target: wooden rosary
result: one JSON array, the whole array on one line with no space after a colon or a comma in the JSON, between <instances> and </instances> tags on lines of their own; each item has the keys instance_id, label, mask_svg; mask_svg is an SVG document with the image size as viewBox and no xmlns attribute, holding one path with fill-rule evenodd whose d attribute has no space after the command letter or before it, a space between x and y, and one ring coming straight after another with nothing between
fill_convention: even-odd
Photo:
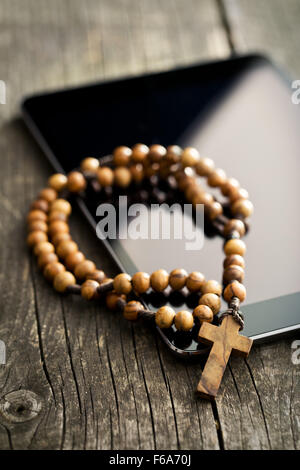
<instances>
[{"instance_id":1,"label":"wooden rosary","mask_svg":"<svg viewBox=\"0 0 300 470\"><path fill-rule=\"evenodd\" d=\"M252 215L253 205L249 200L247 191L241 188L238 181L233 178L227 178L223 170L215 168L214 162L208 158L201 158L196 148L188 147L183 150L175 144L166 148L158 144L148 147L143 144L137 144L131 149L123 145L115 149L112 156L104 163L100 163L98 159L89 157L82 160L79 171L72 171L66 176L62 174L54 174L49 178L48 187L42 190L37 198L32 204L27 218L29 234L27 240L28 244L38 258L38 265L43 271L45 277L58 292L77 294L88 300L104 298L108 309L121 310L127 320L134 321L141 317L152 317L159 328L170 328L174 322L177 331L190 331L196 321L200 326L198 340L212 346L197 389L202 397L212 398L216 396L231 352L247 358L253 341L237 333L244 327L243 317L239 309L240 303L245 300L246 290L243 284L245 244L241 239L246 231L245 219ZM204 203L205 213L215 227L225 239L224 250L225 254L223 280L224 288L215 280L206 280L203 274L199 272L188 273L183 269L175 269L169 273L163 269L159 269L150 275L144 272L136 272L132 277L128 274L122 273L111 279L80 251L70 235L68 218L71 213L71 206L67 199L68 195L82 193L90 182L97 181L102 188L116 186L125 189L133 182L138 183L156 174L165 179L172 178L187 200L195 206ZM162 292L169 286L176 291L186 287L190 293L200 293L199 305L191 312L183 310L176 313L170 306L163 306L155 312L148 310L137 300L126 301L129 293L142 294L151 289L156 292ZM199 184L199 176L207 178L207 183L210 187L219 188L224 196L228 198L232 218L224 217L223 206ZM210 324L220 311L222 290L224 299L228 304L228 310L220 316L220 327Z\"/></svg>"}]
</instances>

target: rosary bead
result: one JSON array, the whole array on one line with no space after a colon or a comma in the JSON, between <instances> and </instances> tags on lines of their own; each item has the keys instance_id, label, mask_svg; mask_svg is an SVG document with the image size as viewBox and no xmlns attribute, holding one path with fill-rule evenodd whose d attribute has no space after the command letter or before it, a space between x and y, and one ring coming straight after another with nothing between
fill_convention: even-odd
<instances>
[{"instance_id":1,"label":"rosary bead","mask_svg":"<svg viewBox=\"0 0 300 470\"><path fill-rule=\"evenodd\" d=\"M48 230L50 235L53 236L58 233L64 232L62 233L68 233L69 231L69 226L66 222L59 220L55 220L49 224Z\"/></svg>"},{"instance_id":2,"label":"rosary bead","mask_svg":"<svg viewBox=\"0 0 300 470\"><path fill-rule=\"evenodd\" d=\"M199 153L197 149L192 147L188 147L184 149L181 156L181 162L183 167L194 167L199 161Z\"/></svg>"},{"instance_id":3,"label":"rosary bead","mask_svg":"<svg viewBox=\"0 0 300 470\"><path fill-rule=\"evenodd\" d=\"M246 290L244 286L239 282L235 280L234 281L227 285L225 289L224 288L224 293L223 295L226 302L229 303L232 299L234 297L238 297L241 303L245 300L246 296Z\"/></svg>"},{"instance_id":4,"label":"rosary bead","mask_svg":"<svg viewBox=\"0 0 300 470\"><path fill-rule=\"evenodd\" d=\"M242 240L238 239L231 239L226 242L224 247L224 251L226 255L237 254L241 256L242 256L245 254L246 250L246 246L244 242Z\"/></svg>"},{"instance_id":5,"label":"rosary bead","mask_svg":"<svg viewBox=\"0 0 300 470\"><path fill-rule=\"evenodd\" d=\"M58 173L51 176L48 181L49 186L57 192L59 192L63 190L66 186L68 181L66 176L63 174Z\"/></svg>"},{"instance_id":6,"label":"rosary bead","mask_svg":"<svg viewBox=\"0 0 300 470\"><path fill-rule=\"evenodd\" d=\"M124 167L117 167L114 172L114 180L116 185L122 188L124 188L128 187L131 181L131 174L128 168Z\"/></svg>"},{"instance_id":7,"label":"rosary bead","mask_svg":"<svg viewBox=\"0 0 300 470\"><path fill-rule=\"evenodd\" d=\"M134 300L127 303L124 308L123 314L126 320L134 321L137 320L140 312L141 311L143 310L143 305L139 302Z\"/></svg>"},{"instance_id":8,"label":"rosary bead","mask_svg":"<svg viewBox=\"0 0 300 470\"><path fill-rule=\"evenodd\" d=\"M117 275L114 279L113 285L115 290L117 294L129 294L132 289L131 278L130 274L122 273Z\"/></svg>"},{"instance_id":9,"label":"rosary bead","mask_svg":"<svg viewBox=\"0 0 300 470\"><path fill-rule=\"evenodd\" d=\"M58 258L56 254L53 252L49 252L51 253L43 253L38 256L38 266L41 270L43 268L48 264L54 262L58 262Z\"/></svg>"},{"instance_id":10,"label":"rosary bead","mask_svg":"<svg viewBox=\"0 0 300 470\"><path fill-rule=\"evenodd\" d=\"M48 229L48 224L47 226L46 222L40 220L36 220L28 224L28 230L29 232L40 231L47 233Z\"/></svg>"},{"instance_id":11,"label":"rosary bead","mask_svg":"<svg viewBox=\"0 0 300 470\"><path fill-rule=\"evenodd\" d=\"M194 325L194 320L193 316L191 312L184 310L180 310L182 311L177 312L175 316L174 322L177 329L177 330L182 331L189 331Z\"/></svg>"},{"instance_id":12,"label":"rosary bead","mask_svg":"<svg viewBox=\"0 0 300 470\"><path fill-rule=\"evenodd\" d=\"M224 226L224 235L226 236L230 234L231 232L236 231L238 232L241 237L243 237L246 231L244 222L238 219L229 219Z\"/></svg>"},{"instance_id":13,"label":"rosary bead","mask_svg":"<svg viewBox=\"0 0 300 470\"><path fill-rule=\"evenodd\" d=\"M241 215L242 217L246 218L252 215L253 211L253 205L250 200L244 199L237 199L232 205L231 209L233 214L237 215Z\"/></svg>"},{"instance_id":14,"label":"rosary bead","mask_svg":"<svg viewBox=\"0 0 300 470\"><path fill-rule=\"evenodd\" d=\"M131 158L132 152L132 151L129 147L123 146L118 146L113 152L113 161L114 165L119 166L127 166L129 163Z\"/></svg>"},{"instance_id":15,"label":"rosary bead","mask_svg":"<svg viewBox=\"0 0 300 470\"><path fill-rule=\"evenodd\" d=\"M78 251L73 251L75 252L70 252L65 258L65 264L67 268L71 271L75 270L75 266L85 260L85 256L82 252Z\"/></svg>"},{"instance_id":16,"label":"rosary bead","mask_svg":"<svg viewBox=\"0 0 300 470\"><path fill-rule=\"evenodd\" d=\"M206 177L210 176L213 172L215 168L215 165L212 159L204 157L205 158L200 158L196 165L195 170L196 168L196 173L200 176Z\"/></svg>"},{"instance_id":17,"label":"rosary bead","mask_svg":"<svg viewBox=\"0 0 300 470\"><path fill-rule=\"evenodd\" d=\"M94 262L89 260L85 260L75 266L74 273L76 278L80 280L86 279L89 274L94 272L96 270L96 266Z\"/></svg>"},{"instance_id":18,"label":"rosary bead","mask_svg":"<svg viewBox=\"0 0 300 470\"><path fill-rule=\"evenodd\" d=\"M140 294L145 293L150 287L150 277L148 273L142 272L138 272L133 275L132 280L132 284L134 291Z\"/></svg>"},{"instance_id":19,"label":"rosary bead","mask_svg":"<svg viewBox=\"0 0 300 470\"><path fill-rule=\"evenodd\" d=\"M223 264L224 269L231 265L235 265L239 266L244 269L245 268L245 264L244 259L243 257L237 254L233 254L226 256L226 257Z\"/></svg>"},{"instance_id":20,"label":"rosary bead","mask_svg":"<svg viewBox=\"0 0 300 470\"><path fill-rule=\"evenodd\" d=\"M72 193L78 193L86 188L86 181L84 176L80 172L76 171L73 171L68 174L67 182L67 186L68 190Z\"/></svg>"},{"instance_id":21,"label":"rosary bead","mask_svg":"<svg viewBox=\"0 0 300 470\"><path fill-rule=\"evenodd\" d=\"M31 210L39 210L43 212L47 213L49 208L49 205L47 201L43 199L36 199L31 205Z\"/></svg>"},{"instance_id":22,"label":"rosary bead","mask_svg":"<svg viewBox=\"0 0 300 470\"><path fill-rule=\"evenodd\" d=\"M49 214L48 215L48 222L49 224L52 222L59 220L65 222L67 221L67 216L65 213L56 211L57 210L53 211L51 210Z\"/></svg>"},{"instance_id":23,"label":"rosary bead","mask_svg":"<svg viewBox=\"0 0 300 470\"><path fill-rule=\"evenodd\" d=\"M48 264L44 267L43 274L46 279L50 282L53 282L54 279L56 275L57 275L60 273L65 272L65 267L63 264L56 261L48 263Z\"/></svg>"},{"instance_id":24,"label":"rosary bead","mask_svg":"<svg viewBox=\"0 0 300 470\"><path fill-rule=\"evenodd\" d=\"M27 238L27 244L31 247L35 246L41 242L45 242L49 239L48 238L45 232L37 230L38 231L34 231L30 232Z\"/></svg>"},{"instance_id":25,"label":"rosary bead","mask_svg":"<svg viewBox=\"0 0 300 470\"><path fill-rule=\"evenodd\" d=\"M30 211L27 217L27 222L30 223L34 221L38 220L46 222L47 218L47 215L43 211L34 209L36 210L34 210Z\"/></svg>"},{"instance_id":26,"label":"rosary bead","mask_svg":"<svg viewBox=\"0 0 300 470\"><path fill-rule=\"evenodd\" d=\"M240 185L238 181L234 178L228 178L221 187L221 191L224 196L226 196L230 197L237 193L237 191L240 187Z\"/></svg>"},{"instance_id":27,"label":"rosary bead","mask_svg":"<svg viewBox=\"0 0 300 470\"><path fill-rule=\"evenodd\" d=\"M185 285L188 277L188 273L183 269L175 269L171 271L169 278L169 284L173 290L178 290L182 289Z\"/></svg>"},{"instance_id":28,"label":"rosary bead","mask_svg":"<svg viewBox=\"0 0 300 470\"><path fill-rule=\"evenodd\" d=\"M150 161L154 163L157 163L161 161L164 156L165 158L166 152L167 154L166 148L158 144L154 144L150 146L148 156Z\"/></svg>"},{"instance_id":29,"label":"rosary bead","mask_svg":"<svg viewBox=\"0 0 300 470\"><path fill-rule=\"evenodd\" d=\"M159 269L151 274L150 279L151 286L154 290L158 292L163 292L161 291L165 290L168 285L169 281L169 275L166 270L162 269Z\"/></svg>"},{"instance_id":30,"label":"rosary bead","mask_svg":"<svg viewBox=\"0 0 300 470\"><path fill-rule=\"evenodd\" d=\"M185 196L188 201L191 202L197 197L201 196L200 195L203 191L204 190L200 187L199 186L196 181L194 181L187 185L187 186L185 190Z\"/></svg>"},{"instance_id":31,"label":"rosary bead","mask_svg":"<svg viewBox=\"0 0 300 470\"><path fill-rule=\"evenodd\" d=\"M71 237L69 233L67 232L56 232L52 237L52 243L56 246L58 246L62 241L67 240L71 240Z\"/></svg>"},{"instance_id":32,"label":"rosary bead","mask_svg":"<svg viewBox=\"0 0 300 470\"><path fill-rule=\"evenodd\" d=\"M98 181L102 187L107 187L112 186L114 179L114 173L112 169L108 167L100 167L97 173Z\"/></svg>"},{"instance_id":33,"label":"rosary bead","mask_svg":"<svg viewBox=\"0 0 300 470\"><path fill-rule=\"evenodd\" d=\"M243 188L239 188L232 194L231 194L229 198L231 203L232 203L239 199L247 199L249 198L249 194L247 190Z\"/></svg>"},{"instance_id":34,"label":"rosary bead","mask_svg":"<svg viewBox=\"0 0 300 470\"><path fill-rule=\"evenodd\" d=\"M132 160L137 163L143 163L145 160L149 152L149 148L146 145L142 144L136 144L132 149Z\"/></svg>"},{"instance_id":35,"label":"rosary bead","mask_svg":"<svg viewBox=\"0 0 300 470\"><path fill-rule=\"evenodd\" d=\"M215 219L223 213L223 209L221 204L219 202L215 201L212 202L212 203L208 205L208 214L210 219L213 220Z\"/></svg>"},{"instance_id":36,"label":"rosary bead","mask_svg":"<svg viewBox=\"0 0 300 470\"><path fill-rule=\"evenodd\" d=\"M139 163L138 163L131 166L130 169L131 176L133 180L135 183L139 183L143 180L144 176L144 172L143 165Z\"/></svg>"},{"instance_id":37,"label":"rosary bead","mask_svg":"<svg viewBox=\"0 0 300 470\"><path fill-rule=\"evenodd\" d=\"M64 214L67 216L69 216L71 214L72 208L70 203L65 199L59 198L60 199L56 199L51 205L51 212L54 211L56 211Z\"/></svg>"},{"instance_id":38,"label":"rosary bead","mask_svg":"<svg viewBox=\"0 0 300 470\"><path fill-rule=\"evenodd\" d=\"M56 250L57 254L60 258L64 259L69 255L74 253L78 251L78 244L71 240L66 240L64 241L63 241L58 245Z\"/></svg>"},{"instance_id":39,"label":"rosary bead","mask_svg":"<svg viewBox=\"0 0 300 470\"><path fill-rule=\"evenodd\" d=\"M213 280L209 280L205 282L201 288L202 295L203 294L212 293L217 295L220 296L221 296L222 292L222 287L217 281Z\"/></svg>"},{"instance_id":40,"label":"rosary bead","mask_svg":"<svg viewBox=\"0 0 300 470\"><path fill-rule=\"evenodd\" d=\"M230 265L224 270L223 279L224 284L227 284L234 280L241 282L244 280L244 272L243 268L237 265Z\"/></svg>"},{"instance_id":41,"label":"rosary bead","mask_svg":"<svg viewBox=\"0 0 300 470\"><path fill-rule=\"evenodd\" d=\"M57 191L51 188L46 188L41 191L40 190L39 197L40 199L44 199L45 200L49 203L53 202L57 197Z\"/></svg>"},{"instance_id":42,"label":"rosary bead","mask_svg":"<svg viewBox=\"0 0 300 470\"><path fill-rule=\"evenodd\" d=\"M71 272L65 271L58 273L54 278L53 284L55 289L56 290L61 293L65 292L68 286L76 284L76 280L74 276Z\"/></svg>"},{"instance_id":43,"label":"rosary bead","mask_svg":"<svg viewBox=\"0 0 300 470\"><path fill-rule=\"evenodd\" d=\"M180 157L182 153L182 148L176 145L171 145L167 147L166 160L172 164L177 163L180 161Z\"/></svg>"},{"instance_id":44,"label":"rosary bead","mask_svg":"<svg viewBox=\"0 0 300 470\"><path fill-rule=\"evenodd\" d=\"M43 241L35 245L34 249L34 253L37 257L38 256L45 253L53 253L55 250L54 245L51 243L47 241Z\"/></svg>"},{"instance_id":45,"label":"rosary bead","mask_svg":"<svg viewBox=\"0 0 300 470\"><path fill-rule=\"evenodd\" d=\"M104 271L95 269L96 270L90 273L86 276L86 279L89 279L97 281L100 284L102 284L106 278ZM78 253L80 253L79 251Z\"/></svg>"},{"instance_id":46,"label":"rosary bead","mask_svg":"<svg viewBox=\"0 0 300 470\"><path fill-rule=\"evenodd\" d=\"M190 292L195 292L200 291L205 281L205 278L203 274L199 272L193 272L189 274L186 280L186 286Z\"/></svg>"},{"instance_id":47,"label":"rosary bead","mask_svg":"<svg viewBox=\"0 0 300 470\"><path fill-rule=\"evenodd\" d=\"M118 294L114 291L111 291L106 294L105 303L106 301L106 306L111 310L116 310L118 306L118 301L121 299L125 301L126 301L126 297L127 296Z\"/></svg>"},{"instance_id":48,"label":"rosary bead","mask_svg":"<svg viewBox=\"0 0 300 470\"><path fill-rule=\"evenodd\" d=\"M199 204L203 204L206 206L213 204L214 200L212 195L210 193L203 191L193 198L192 202L194 205Z\"/></svg>"},{"instance_id":49,"label":"rosary bead","mask_svg":"<svg viewBox=\"0 0 300 470\"><path fill-rule=\"evenodd\" d=\"M92 173L96 173L99 167L99 161L97 158L89 157L88 157L83 160L82 161L80 165L82 171L90 172Z\"/></svg>"},{"instance_id":50,"label":"rosary bead","mask_svg":"<svg viewBox=\"0 0 300 470\"><path fill-rule=\"evenodd\" d=\"M209 306L202 304L204 305L199 305L194 309L193 314L193 315L196 320L197 318L201 325L204 321L205 322L211 323L213 320L213 316L214 318L213 312L210 307L207 307Z\"/></svg>"},{"instance_id":51,"label":"rosary bead","mask_svg":"<svg viewBox=\"0 0 300 470\"><path fill-rule=\"evenodd\" d=\"M93 280L87 280L82 284L81 289L81 295L84 299L89 300L94 299L98 297L97 288L99 287L99 283Z\"/></svg>"},{"instance_id":52,"label":"rosary bead","mask_svg":"<svg viewBox=\"0 0 300 470\"><path fill-rule=\"evenodd\" d=\"M155 314L155 321L157 326L162 329L169 328L172 326L174 320L175 314L176 316L175 312L171 307L167 306L162 306L164 307L159 308Z\"/></svg>"},{"instance_id":53,"label":"rosary bead","mask_svg":"<svg viewBox=\"0 0 300 470\"><path fill-rule=\"evenodd\" d=\"M207 180L208 185L212 187L221 187L226 181L226 176L225 172L221 169L215 169L210 175Z\"/></svg>"},{"instance_id":54,"label":"rosary bead","mask_svg":"<svg viewBox=\"0 0 300 470\"><path fill-rule=\"evenodd\" d=\"M203 294L199 300L199 305L207 305L213 312L215 316L219 311L221 306L221 300L219 296L213 293L205 293L207 294Z\"/></svg>"}]
</instances>

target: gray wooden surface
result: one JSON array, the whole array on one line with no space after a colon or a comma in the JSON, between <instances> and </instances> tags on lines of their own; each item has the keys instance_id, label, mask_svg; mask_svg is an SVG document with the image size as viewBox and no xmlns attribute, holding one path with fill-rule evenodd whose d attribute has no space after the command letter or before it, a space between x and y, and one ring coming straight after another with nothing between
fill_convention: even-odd
<instances>
[{"instance_id":1,"label":"gray wooden surface","mask_svg":"<svg viewBox=\"0 0 300 470\"><path fill-rule=\"evenodd\" d=\"M169 68L175 65L228 56L232 51L265 50L279 63L286 66L292 78L300 78L300 61L298 56L300 8L298 0L223 0L101 0L0 0L0 79L7 83L7 104L0 106L0 208L1 264L0 339L6 342L8 364L0 366L0 449L220 449L287 449L300 448L300 428L299 367L291 363L291 339L254 348L248 361L232 360L226 372L220 393L214 404L197 399L193 393L200 374L199 365L187 365L175 360L143 323L131 325L120 317L79 299L61 298L43 280L25 246L25 215L29 205L52 171L19 119L20 98L29 93L111 77ZM107 260L94 234L84 226L80 214L75 214L72 220L73 233L81 248L109 273L113 274L117 271Z\"/></svg>"}]
</instances>

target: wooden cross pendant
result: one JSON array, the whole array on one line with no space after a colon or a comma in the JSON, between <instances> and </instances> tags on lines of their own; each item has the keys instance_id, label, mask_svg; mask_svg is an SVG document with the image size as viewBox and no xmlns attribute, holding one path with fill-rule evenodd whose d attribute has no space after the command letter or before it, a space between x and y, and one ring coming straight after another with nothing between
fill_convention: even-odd
<instances>
[{"instance_id":1,"label":"wooden cross pendant","mask_svg":"<svg viewBox=\"0 0 300 470\"><path fill-rule=\"evenodd\" d=\"M223 319L221 326L216 326L206 322L203 322L199 331L199 341L212 346L204 369L199 383L197 389L201 397L208 399L212 399L216 397L225 369L231 353L243 357L247 357L250 351L253 341L246 337L238 334L240 326L231 315L227 315Z\"/></svg>"}]
</instances>

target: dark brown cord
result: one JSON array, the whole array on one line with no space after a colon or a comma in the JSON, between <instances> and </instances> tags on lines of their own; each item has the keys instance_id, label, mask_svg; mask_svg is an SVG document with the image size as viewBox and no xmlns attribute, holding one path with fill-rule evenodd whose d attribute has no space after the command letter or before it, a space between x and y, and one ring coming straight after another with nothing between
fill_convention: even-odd
<instances>
[{"instance_id":1,"label":"dark brown cord","mask_svg":"<svg viewBox=\"0 0 300 470\"><path fill-rule=\"evenodd\" d=\"M219 323L221 324L225 316L231 315L234 319L240 326L240 331L242 331L244 327L244 318L243 314L239 310L240 302L238 298L237 297L233 297L229 305L229 307L219 318Z\"/></svg>"}]
</instances>

